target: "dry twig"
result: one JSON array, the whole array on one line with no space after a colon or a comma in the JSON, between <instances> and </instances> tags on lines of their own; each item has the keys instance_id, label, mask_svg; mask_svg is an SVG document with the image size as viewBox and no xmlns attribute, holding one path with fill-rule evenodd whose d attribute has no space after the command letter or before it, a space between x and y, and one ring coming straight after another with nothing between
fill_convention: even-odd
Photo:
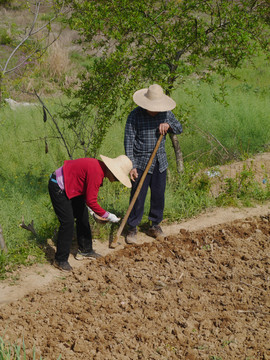
<instances>
[{"instance_id":1,"label":"dry twig","mask_svg":"<svg viewBox=\"0 0 270 360\"><path fill-rule=\"evenodd\" d=\"M32 232L36 237L37 235L37 234L34 228L34 222L32 219L31 224L30 222L27 226L24 221L24 217L22 217L22 223L19 225L20 227Z\"/></svg>"}]
</instances>

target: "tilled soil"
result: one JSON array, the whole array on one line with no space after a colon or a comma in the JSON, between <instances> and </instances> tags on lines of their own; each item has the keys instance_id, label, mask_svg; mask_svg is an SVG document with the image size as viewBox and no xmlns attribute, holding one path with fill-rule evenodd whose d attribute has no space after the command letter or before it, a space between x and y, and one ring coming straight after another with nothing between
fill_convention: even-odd
<instances>
[{"instance_id":1,"label":"tilled soil","mask_svg":"<svg viewBox=\"0 0 270 360\"><path fill-rule=\"evenodd\" d=\"M24 340L30 360L35 346L36 358L49 359L57 359L61 353L61 359L195 359L227 360L236 359L251 360L270 359L270 222L270 215L248 218L191 232L182 229L177 236L169 236L165 241L156 241L127 247L93 262L85 262L83 267L75 268L73 273L69 275L64 274L43 290L38 290L17 301L0 308L0 324L1 334L4 339L11 342Z\"/></svg>"}]
</instances>

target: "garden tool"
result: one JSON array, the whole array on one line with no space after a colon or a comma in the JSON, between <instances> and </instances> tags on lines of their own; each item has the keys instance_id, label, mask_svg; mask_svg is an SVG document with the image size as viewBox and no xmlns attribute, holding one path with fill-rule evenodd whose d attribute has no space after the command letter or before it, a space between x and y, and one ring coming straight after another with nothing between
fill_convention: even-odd
<instances>
[{"instance_id":1,"label":"garden tool","mask_svg":"<svg viewBox=\"0 0 270 360\"><path fill-rule=\"evenodd\" d=\"M146 176L160 145L164 135L161 134L158 139L154 149L149 160L141 178L131 201L128 209L123 219L115 237L111 243L109 243L109 247L111 248L115 248L126 223L132 209L135 203L140 192Z\"/></svg>"},{"instance_id":2,"label":"garden tool","mask_svg":"<svg viewBox=\"0 0 270 360\"><path fill-rule=\"evenodd\" d=\"M87 207L89 212L92 217L93 215L94 220L98 223L104 224L108 222L108 219L107 218L103 218L95 213L91 208Z\"/></svg>"}]
</instances>

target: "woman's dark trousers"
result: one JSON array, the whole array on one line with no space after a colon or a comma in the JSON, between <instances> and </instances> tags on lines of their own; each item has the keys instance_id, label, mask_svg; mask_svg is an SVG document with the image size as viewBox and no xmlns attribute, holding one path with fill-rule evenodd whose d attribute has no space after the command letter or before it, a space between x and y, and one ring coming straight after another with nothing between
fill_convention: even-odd
<instances>
[{"instance_id":1,"label":"woman's dark trousers","mask_svg":"<svg viewBox=\"0 0 270 360\"><path fill-rule=\"evenodd\" d=\"M74 232L74 221L76 218L76 230L78 245L79 249L83 252L88 252L92 251L92 236L89 223L88 212L83 195L70 199L68 199L64 190L61 190L57 183L50 179L48 187L53 207L60 223L57 238L57 250L55 255L55 259L60 262L68 260Z\"/></svg>"}]
</instances>

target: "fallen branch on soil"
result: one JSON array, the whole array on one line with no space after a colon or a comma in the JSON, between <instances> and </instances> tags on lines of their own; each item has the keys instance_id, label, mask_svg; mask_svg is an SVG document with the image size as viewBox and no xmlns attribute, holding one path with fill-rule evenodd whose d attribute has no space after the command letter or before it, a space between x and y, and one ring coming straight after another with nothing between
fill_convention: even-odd
<instances>
[{"instance_id":1,"label":"fallen branch on soil","mask_svg":"<svg viewBox=\"0 0 270 360\"><path fill-rule=\"evenodd\" d=\"M19 225L20 227L32 232L36 237L37 235L37 234L34 228L34 222L32 219L31 224L30 222L27 226L24 221L24 217L22 217L22 223Z\"/></svg>"}]
</instances>

